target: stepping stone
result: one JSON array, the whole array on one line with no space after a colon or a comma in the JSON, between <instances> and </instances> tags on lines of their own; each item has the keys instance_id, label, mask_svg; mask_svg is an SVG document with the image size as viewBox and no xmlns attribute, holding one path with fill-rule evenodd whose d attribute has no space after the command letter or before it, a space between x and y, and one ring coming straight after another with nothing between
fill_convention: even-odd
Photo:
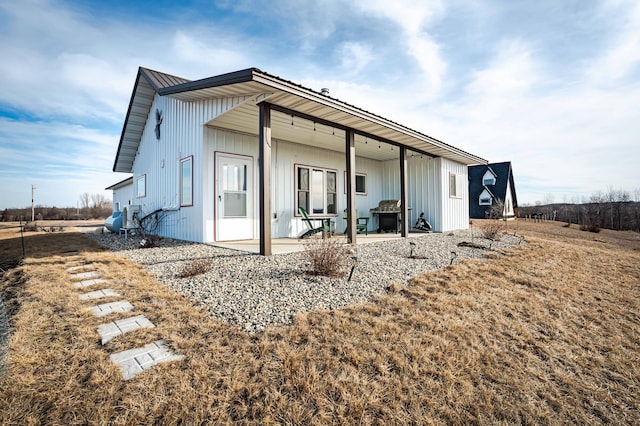
<instances>
[{"instance_id":1,"label":"stepping stone","mask_svg":"<svg viewBox=\"0 0 640 426\"><path fill-rule=\"evenodd\" d=\"M67 273L68 272L72 272L85 269L89 269L94 267L96 266L92 263L87 263L89 264L84 264L76 266L74 266L66 268Z\"/></svg>"},{"instance_id":2,"label":"stepping stone","mask_svg":"<svg viewBox=\"0 0 640 426\"><path fill-rule=\"evenodd\" d=\"M183 355L173 354L162 339L157 341L144 346L144 347L128 350L110 355L110 359L120 368L124 379L127 380L132 378L143 371L148 369L155 365L165 362L184 359Z\"/></svg>"},{"instance_id":3,"label":"stepping stone","mask_svg":"<svg viewBox=\"0 0 640 426\"><path fill-rule=\"evenodd\" d=\"M100 276L100 272L96 271L91 271L89 272L84 272L80 273L72 274L72 278L77 279L83 279L99 277Z\"/></svg>"},{"instance_id":4,"label":"stepping stone","mask_svg":"<svg viewBox=\"0 0 640 426\"><path fill-rule=\"evenodd\" d=\"M110 296L120 296L120 294L116 292L112 289L108 288L108 289L94 291L82 294L79 295L80 300L88 300L97 299Z\"/></svg>"},{"instance_id":5,"label":"stepping stone","mask_svg":"<svg viewBox=\"0 0 640 426\"><path fill-rule=\"evenodd\" d=\"M99 278L97 279L89 280L85 280L73 283L75 287L80 288L90 286L95 284L107 282L107 280L105 279Z\"/></svg>"},{"instance_id":6,"label":"stepping stone","mask_svg":"<svg viewBox=\"0 0 640 426\"><path fill-rule=\"evenodd\" d=\"M142 328L154 328L155 326L143 315L136 316L103 324L98 327L98 332L102 339L102 346L117 336L125 333L131 331Z\"/></svg>"},{"instance_id":7,"label":"stepping stone","mask_svg":"<svg viewBox=\"0 0 640 426\"><path fill-rule=\"evenodd\" d=\"M100 317L105 316L114 312L125 312L132 311L134 308L129 301L125 300L120 301L107 303L99 305L89 308L89 309L95 316Z\"/></svg>"}]
</instances>

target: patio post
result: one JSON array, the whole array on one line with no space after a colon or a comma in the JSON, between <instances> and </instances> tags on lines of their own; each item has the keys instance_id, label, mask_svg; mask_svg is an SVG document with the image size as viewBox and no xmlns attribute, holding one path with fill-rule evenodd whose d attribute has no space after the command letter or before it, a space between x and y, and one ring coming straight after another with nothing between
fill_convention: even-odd
<instances>
[{"instance_id":1,"label":"patio post","mask_svg":"<svg viewBox=\"0 0 640 426\"><path fill-rule=\"evenodd\" d=\"M355 187L355 135L353 129L346 129L345 133L346 171L347 209L347 240L352 244L356 244L356 224Z\"/></svg>"},{"instance_id":2,"label":"patio post","mask_svg":"<svg viewBox=\"0 0 640 426\"><path fill-rule=\"evenodd\" d=\"M409 232L409 219L407 201L407 197L406 184L408 180L407 167L406 146L400 146L400 181L401 219L401 237L407 237Z\"/></svg>"},{"instance_id":3,"label":"patio post","mask_svg":"<svg viewBox=\"0 0 640 426\"><path fill-rule=\"evenodd\" d=\"M268 103L263 102L259 104L259 223L260 255L269 256L272 254L271 227L271 109Z\"/></svg>"}]
</instances>

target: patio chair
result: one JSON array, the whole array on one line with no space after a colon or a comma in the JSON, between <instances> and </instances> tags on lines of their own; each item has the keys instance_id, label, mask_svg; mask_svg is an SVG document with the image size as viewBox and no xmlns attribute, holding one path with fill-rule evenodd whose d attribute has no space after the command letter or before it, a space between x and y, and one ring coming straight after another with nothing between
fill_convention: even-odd
<instances>
[{"instance_id":1,"label":"patio chair","mask_svg":"<svg viewBox=\"0 0 640 426\"><path fill-rule=\"evenodd\" d=\"M305 238L320 232L323 232L323 237L328 234L330 237L332 230L331 231L332 220L323 218L313 219L309 218L307 211L303 208L299 206L298 211L302 217L303 222L305 223L308 229L302 234L301 234L299 238ZM313 221L320 221L320 226L314 226Z\"/></svg>"},{"instance_id":2,"label":"patio chair","mask_svg":"<svg viewBox=\"0 0 640 426\"><path fill-rule=\"evenodd\" d=\"M365 233L365 235L368 235L368 229L369 217L360 217L357 210L356 211L356 233L361 233L363 230ZM347 209L345 209L344 212L343 218L348 221ZM344 231L344 234L346 234L348 230L348 224Z\"/></svg>"}]
</instances>

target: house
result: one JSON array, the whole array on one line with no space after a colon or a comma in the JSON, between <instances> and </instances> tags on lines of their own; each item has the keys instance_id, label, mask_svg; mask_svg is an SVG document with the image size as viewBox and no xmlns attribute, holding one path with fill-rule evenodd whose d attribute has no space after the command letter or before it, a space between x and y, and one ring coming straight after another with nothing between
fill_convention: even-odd
<instances>
[{"instance_id":1,"label":"house","mask_svg":"<svg viewBox=\"0 0 640 426\"><path fill-rule=\"evenodd\" d=\"M319 92L253 68L193 81L140 67L137 74L112 171L131 174L130 198L146 214L163 211L163 218L157 229L161 236L200 242L259 239L261 254L271 255L271 238L297 237L306 229L297 210L301 206L314 218L333 219L338 230L355 230L355 213L366 214L383 199L400 199L400 233L405 236L422 211L435 230L441 232L468 227L469 204L467 166L473 164L486 164L486 160L392 121L331 97L326 89ZM356 242L356 232L347 231L349 241ZM370 229L376 230L376 220L371 216Z\"/></svg>"},{"instance_id":2,"label":"house","mask_svg":"<svg viewBox=\"0 0 640 426\"><path fill-rule=\"evenodd\" d=\"M113 191L113 203L112 203L114 211L122 211L123 207L133 204L133 177L128 177L104 189Z\"/></svg>"},{"instance_id":3,"label":"house","mask_svg":"<svg viewBox=\"0 0 640 426\"><path fill-rule=\"evenodd\" d=\"M491 216L505 218L513 218L517 216L517 199L511 162L503 162L481 165L469 166L469 212L470 218L486 218ZM500 210L496 212L496 208Z\"/></svg>"}]
</instances>

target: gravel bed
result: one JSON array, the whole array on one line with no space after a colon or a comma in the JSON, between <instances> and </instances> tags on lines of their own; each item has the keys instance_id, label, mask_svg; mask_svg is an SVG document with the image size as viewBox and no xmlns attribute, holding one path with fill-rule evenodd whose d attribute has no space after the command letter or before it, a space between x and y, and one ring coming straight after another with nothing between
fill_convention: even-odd
<instances>
[{"instance_id":1,"label":"gravel bed","mask_svg":"<svg viewBox=\"0 0 640 426\"><path fill-rule=\"evenodd\" d=\"M415 238L393 240L358 245L355 249L356 265L351 281L346 278L331 278L309 274L310 263L304 252L273 255L269 257L215 246L162 238L155 248L138 248L140 239L133 237L125 238L115 234L86 234L103 246L143 266L154 274L160 282L205 306L215 317L236 325L249 332L256 332L268 327L291 323L296 313L316 309L333 309L367 301L376 295L383 294L392 283L406 284L410 278L423 272L435 270L450 264L455 253L454 263L466 258L481 258L489 249L489 241L476 236L472 242L487 247L483 249L457 246L461 241L471 242L471 230L453 232L425 234ZM209 272L194 277L178 278L185 266L196 259L206 259L211 265ZM519 243L520 237L504 235L501 240L493 243L491 250L503 249ZM409 257L411 248L409 242L414 242L414 258Z\"/></svg>"}]
</instances>

